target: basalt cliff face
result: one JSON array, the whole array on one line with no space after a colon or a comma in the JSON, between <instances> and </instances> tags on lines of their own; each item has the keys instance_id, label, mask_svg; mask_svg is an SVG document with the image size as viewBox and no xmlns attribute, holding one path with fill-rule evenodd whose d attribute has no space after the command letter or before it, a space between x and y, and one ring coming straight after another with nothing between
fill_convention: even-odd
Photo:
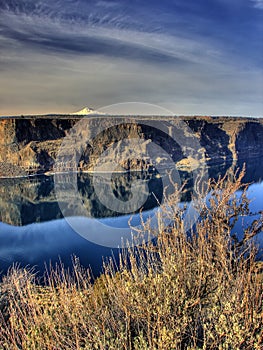
<instances>
[{"instance_id":1,"label":"basalt cliff face","mask_svg":"<svg viewBox=\"0 0 263 350\"><path fill-rule=\"evenodd\" d=\"M71 210L77 206L75 192L71 193L72 183L76 182L75 174L70 170L78 170L77 179L78 196L91 217L114 217L115 212L107 208L98 200L94 186L93 174L83 173L96 170L107 171L161 169L172 163L179 170L182 182L192 176L191 171L199 166L207 165L208 176L214 178L227 173L229 169L241 168L246 161L246 171L244 183L262 179L263 141L263 120L247 118L176 117L120 117L100 116L96 117L58 116L11 118L0 118L0 193L0 221L13 225L25 225L35 222L48 221L63 217L58 204L55 183L61 185L62 197L69 217ZM162 185L161 177L156 177L150 172L115 173L107 180L116 198L125 201L132 199L132 190L138 191L130 186L140 185L140 181L147 181L150 195L144 206L145 210L153 208L157 202L162 200ZM38 176L14 178L30 174L50 173L67 173L50 176ZM184 201L190 200L186 192ZM173 179L177 178L175 169Z\"/></svg>"},{"instance_id":2,"label":"basalt cliff face","mask_svg":"<svg viewBox=\"0 0 263 350\"><path fill-rule=\"evenodd\" d=\"M143 170L167 164L168 158L180 168L189 168L197 166L201 163L211 165L255 158L263 156L263 120L259 118L201 117L127 117L95 116L91 117L60 116L10 117L0 119L0 177L12 177L29 174L74 170L85 171L92 171L96 169L107 171L113 161L119 164L121 170ZM150 146L154 143L158 148L158 156L154 161L149 153L154 152Z\"/></svg>"}]
</instances>

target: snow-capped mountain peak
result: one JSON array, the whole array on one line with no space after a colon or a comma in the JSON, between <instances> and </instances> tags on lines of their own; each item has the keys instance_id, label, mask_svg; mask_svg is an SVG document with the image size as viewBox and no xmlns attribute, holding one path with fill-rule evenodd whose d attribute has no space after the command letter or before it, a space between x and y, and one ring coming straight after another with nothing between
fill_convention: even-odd
<instances>
[{"instance_id":1,"label":"snow-capped mountain peak","mask_svg":"<svg viewBox=\"0 0 263 350\"><path fill-rule=\"evenodd\" d=\"M93 108L85 107L79 111L72 113L70 114L75 115L83 115L96 114L100 114L102 113L95 111Z\"/></svg>"}]
</instances>

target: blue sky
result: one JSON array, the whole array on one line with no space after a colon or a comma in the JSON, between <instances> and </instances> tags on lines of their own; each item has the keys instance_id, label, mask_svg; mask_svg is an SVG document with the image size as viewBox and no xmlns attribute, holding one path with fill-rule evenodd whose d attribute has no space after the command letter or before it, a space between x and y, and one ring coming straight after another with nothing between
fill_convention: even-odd
<instances>
[{"instance_id":1,"label":"blue sky","mask_svg":"<svg viewBox=\"0 0 263 350\"><path fill-rule=\"evenodd\" d=\"M129 0L1 0L0 7L0 115L47 113L69 113L80 109L84 106L90 106L96 109L113 104L127 102L153 103L167 108L176 114L247 115L263 117L263 0L153 0L149 1Z\"/></svg>"}]
</instances>

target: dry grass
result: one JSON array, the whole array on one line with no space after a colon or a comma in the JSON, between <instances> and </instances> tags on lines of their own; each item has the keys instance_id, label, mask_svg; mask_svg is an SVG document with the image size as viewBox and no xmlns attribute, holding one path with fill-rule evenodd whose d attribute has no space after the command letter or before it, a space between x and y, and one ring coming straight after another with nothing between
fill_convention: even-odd
<instances>
[{"instance_id":1,"label":"dry grass","mask_svg":"<svg viewBox=\"0 0 263 350\"><path fill-rule=\"evenodd\" d=\"M201 219L196 228L199 235L193 235L191 239L185 235L180 212L172 201L168 213L174 220L173 226L168 229L163 229L161 220L156 244L149 243L130 250L129 254L121 257L121 264L117 272L113 262L105 264L105 272L93 285L90 281L89 271L83 269L75 258L73 271L69 272L60 267L52 271L47 277L46 286L38 286L33 271L12 269L1 284L1 316L0 349L61 349L235 349L260 350L263 346L263 337L262 328L263 320L262 277L255 259L256 250L249 239L262 229L262 218L246 230L244 239L240 242L231 237L230 231L237 217L248 210L245 192L239 200L234 198L234 194L241 185L241 176L232 183L223 179L211 184L212 194L209 207L204 207L201 214ZM150 229L149 223L145 223L145 230Z\"/></svg>"}]
</instances>

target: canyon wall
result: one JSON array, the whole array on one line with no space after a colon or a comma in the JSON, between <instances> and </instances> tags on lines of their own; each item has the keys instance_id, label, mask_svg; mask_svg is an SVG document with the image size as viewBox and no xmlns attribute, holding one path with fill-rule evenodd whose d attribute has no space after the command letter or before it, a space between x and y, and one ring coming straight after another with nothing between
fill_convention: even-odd
<instances>
[{"instance_id":1,"label":"canyon wall","mask_svg":"<svg viewBox=\"0 0 263 350\"><path fill-rule=\"evenodd\" d=\"M110 157L116 160L121 152L120 166L124 170L144 170L159 164L153 164L148 155L149 146L152 141L159 146L158 162L165 165L167 155L180 167L185 168L193 166L195 162L203 162L210 165L249 159L263 156L263 120L259 118L209 117L184 117L179 119L188 128L182 128L178 117L123 117L112 123L117 117L106 116L92 117L57 116L25 117L0 118L0 177L13 177L23 175L72 170L87 171L92 171L98 160L103 163L105 157L104 170L107 170L108 162L112 160L102 155L110 146L111 150ZM139 150L140 157L132 156L130 144L126 142L133 139L137 142L136 146ZM175 136L172 129L177 130Z\"/></svg>"},{"instance_id":2,"label":"canyon wall","mask_svg":"<svg viewBox=\"0 0 263 350\"><path fill-rule=\"evenodd\" d=\"M241 168L246 161L246 174L243 182L251 182L262 179L263 141L263 119L239 118L183 117L183 124L178 123L178 119L171 117L156 118L154 117L120 118L116 121L114 117L84 118L49 116L51 117L5 118L0 119L0 190L0 221L14 225L24 225L34 222L48 221L63 217L57 202L53 176L41 176L18 179L14 177L62 171L69 173L61 175L61 182L65 190L63 196L70 210L75 205L75 196L71 198L69 189L75 180L70 172L77 165L79 172L77 180L79 196L91 217L112 217L115 213L106 208L98 200L93 185L92 174L81 174L92 171L97 162L105 170L112 170L110 162L119 162L122 169L143 170L156 166L166 165L168 156L179 170L182 181L191 175L191 169L198 165L207 164L209 177L215 178L226 173L229 168ZM116 197L126 201L131 195L131 184L148 176L150 193L154 192L160 202L162 198L162 185L158 178L151 179L150 173L115 174L111 186ZM152 141L159 146L155 165L148 153ZM150 209L155 206L155 197L150 197L144 207ZM138 153L137 158L132 152L132 141ZM190 200L185 193L184 201ZM111 149L110 154L104 153Z\"/></svg>"}]
</instances>

